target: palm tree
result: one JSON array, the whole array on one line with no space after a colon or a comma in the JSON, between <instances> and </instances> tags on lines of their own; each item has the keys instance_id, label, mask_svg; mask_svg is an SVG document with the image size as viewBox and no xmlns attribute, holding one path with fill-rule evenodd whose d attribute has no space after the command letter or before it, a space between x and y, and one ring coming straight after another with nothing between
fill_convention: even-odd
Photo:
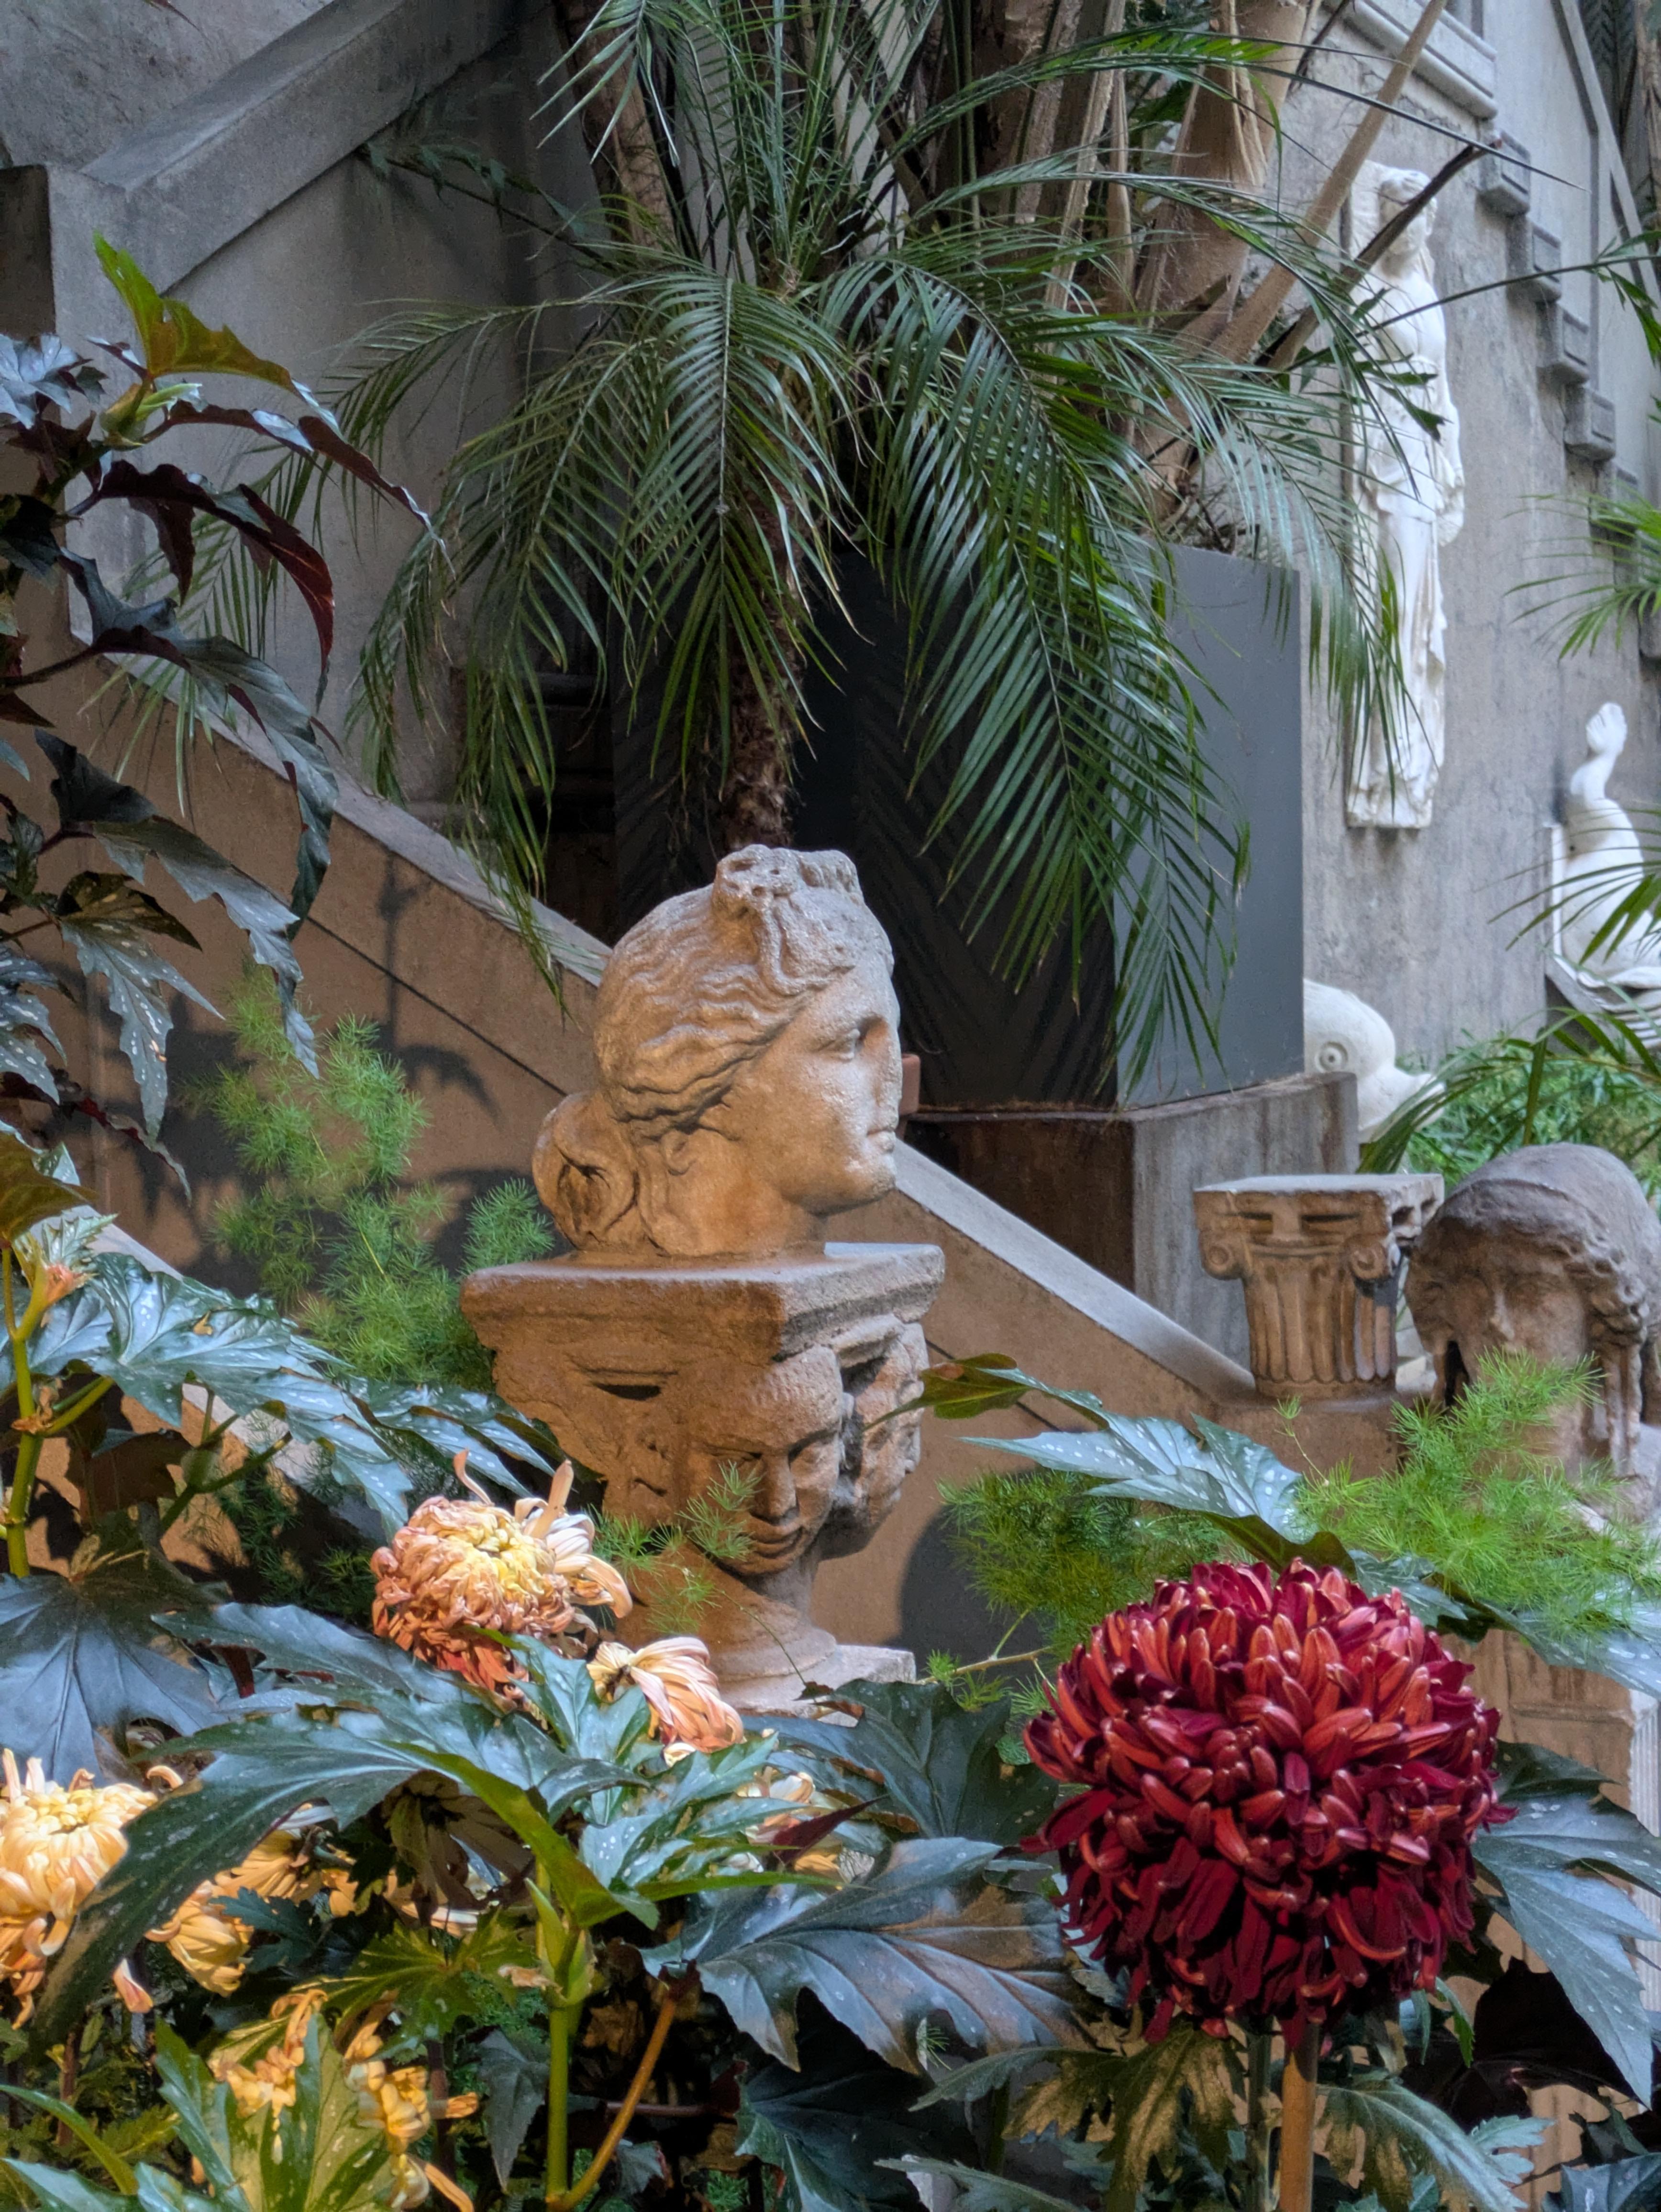
<instances>
[{"instance_id":1,"label":"palm tree","mask_svg":"<svg viewBox=\"0 0 1661 2212\"><path fill-rule=\"evenodd\" d=\"M368 775L394 791L399 707L447 716L453 669L465 671L457 800L510 882L534 882L557 764L544 679L581 647L630 701L657 700L659 741L708 793L721 844L788 841L791 762L807 732L804 679L830 659L849 561L870 563L905 624L910 763L948 765L934 827L971 890L970 926L999 918L1001 958L1018 979L1060 938L1115 929L1118 991L1111 1050L1131 1080L1169 1026L1197 1049L1212 1021L1201 982L1242 875L1244 842L1196 745L1194 689L1168 635L1170 542L1198 536L1305 568L1326 674L1360 716L1390 691L1389 623L1354 581L1339 465L1346 429L1378 378L1348 269L1324 268L1317 248L1334 205L1302 228L1260 198L1297 43L1220 34L1196 8L1065 0L1044 39L1007 16L1016 65L979 73L970 0L601 0L548 93L548 125L586 130L600 190L595 205L558 224L580 281L563 301L490 311L423 309L379 328L345 412L354 435L374 439L419 388L503 349L519 360L520 398L456 452L427 535L405 558L368 639L354 714ZM1256 28L1302 34L1307 0L1256 0ZM549 360L550 304L580 308L580 340ZM1295 277L1308 306L1288 335L1269 327ZM1241 296L1250 254L1270 260L1270 282Z\"/></svg>"}]
</instances>

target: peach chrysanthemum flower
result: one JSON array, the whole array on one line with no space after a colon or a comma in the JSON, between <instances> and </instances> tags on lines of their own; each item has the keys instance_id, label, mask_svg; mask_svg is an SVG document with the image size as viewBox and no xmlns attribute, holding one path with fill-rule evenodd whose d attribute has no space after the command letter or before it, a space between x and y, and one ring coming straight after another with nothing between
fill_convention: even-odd
<instances>
[{"instance_id":1,"label":"peach chrysanthemum flower","mask_svg":"<svg viewBox=\"0 0 1661 2212\"><path fill-rule=\"evenodd\" d=\"M490 1692L508 1692L520 1677L514 1656L490 1638L506 1633L554 1639L576 1624L578 1601L604 1602L620 1613L630 1609L630 1597L618 1571L593 1555L593 1528L586 1516L562 1512L571 1476L568 1463L556 1477L547 1501L524 1500L512 1514L478 1495L463 1499L429 1498L371 1562L378 1584L371 1618L375 1630L417 1656ZM465 1480L465 1454L457 1454L457 1474Z\"/></svg>"},{"instance_id":2,"label":"peach chrysanthemum flower","mask_svg":"<svg viewBox=\"0 0 1661 2212\"><path fill-rule=\"evenodd\" d=\"M668 1744L708 1752L737 1744L745 1735L742 1717L721 1698L706 1645L691 1636L661 1638L636 1650L614 1641L602 1644L587 1666L589 1674L601 1696L611 1697L625 1684L641 1690L653 1711L653 1730Z\"/></svg>"}]
</instances>

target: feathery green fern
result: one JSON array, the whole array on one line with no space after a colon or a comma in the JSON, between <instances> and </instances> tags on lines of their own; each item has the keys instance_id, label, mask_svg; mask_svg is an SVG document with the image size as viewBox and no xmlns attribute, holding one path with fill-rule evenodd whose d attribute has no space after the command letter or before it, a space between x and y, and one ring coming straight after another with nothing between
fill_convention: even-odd
<instances>
[{"instance_id":1,"label":"feathery green fern","mask_svg":"<svg viewBox=\"0 0 1661 2212\"><path fill-rule=\"evenodd\" d=\"M490 1358L459 1310L458 1279L436 1259L431 1243L445 1218L444 1200L430 1186L411 1180L411 1157L428 1117L396 1061L377 1051L374 1024L349 1016L319 1036L317 1075L307 1073L287 1044L272 991L250 979L232 1001L232 1023L241 1060L192 1088L192 1104L215 1117L230 1139L250 1187L221 1210L216 1227L223 1247L256 1268L262 1289L325 1346L366 1377L490 1388ZM473 1203L464 1224L467 1268L542 1257L554 1246L545 1217L529 1184L510 1181Z\"/></svg>"}]
</instances>

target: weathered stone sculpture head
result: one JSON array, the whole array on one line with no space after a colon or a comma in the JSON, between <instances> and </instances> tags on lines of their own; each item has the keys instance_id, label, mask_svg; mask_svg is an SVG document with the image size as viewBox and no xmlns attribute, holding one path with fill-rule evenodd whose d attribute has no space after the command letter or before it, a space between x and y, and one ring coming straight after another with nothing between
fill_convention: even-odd
<instances>
[{"instance_id":1,"label":"weathered stone sculpture head","mask_svg":"<svg viewBox=\"0 0 1661 2212\"><path fill-rule=\"evenodd\" d=\"M535 1152L536 1184L558 1224L576 1246L686 1257L769 1255L818 1244L824 1218L874 1200L892 1187L901 1079L891 952L846 856L749 847L722 860L712 886L666 901L619 940L599 988L593 1038L601 1078L597 1090L568 1098L545 1121Z\"/></svg>"},{"instance_id":2,"label":"weathered stone sculpture head","mask_svg":"<svg viewBox=\"0 0 1661 2212\"><path fill-rule=\"evenodd\" d=\"M1424 1231L1411 1260L1407 1294L1421 1340L1434 1357L1441 1394L1451 1401L1485 1355L1514 1350L1542 1363L1596 1360L1603 1388L1590 1406L1564 1409L1556 1445L1567 1466L1606 1457L1620 1475L1651 1477L1641 1433L1646 1419L1661 1418L1661 1226L1632 1172L1600 1148L1565 1144L1529 1147L1488 1164L1457 1186Z\"/></svg>"}]
</instances>

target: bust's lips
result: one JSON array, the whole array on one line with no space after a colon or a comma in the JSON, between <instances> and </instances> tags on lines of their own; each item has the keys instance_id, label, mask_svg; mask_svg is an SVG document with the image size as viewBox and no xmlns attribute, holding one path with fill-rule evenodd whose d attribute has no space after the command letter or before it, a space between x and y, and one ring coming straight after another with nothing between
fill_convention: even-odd
<instances>
[{"instance_id":1,"label":"bust's lips","mask_svg":"<svg viewBox=\"0 0 1661 2212\"><path fill-rule=\"evenodd\" d=\"M800 1549L806 1532L799 1515L793 1515L787 1522L750 1523L745 1530L749 1560L770 1566L785 1564Z\"/></svg>"}]
</instances>

